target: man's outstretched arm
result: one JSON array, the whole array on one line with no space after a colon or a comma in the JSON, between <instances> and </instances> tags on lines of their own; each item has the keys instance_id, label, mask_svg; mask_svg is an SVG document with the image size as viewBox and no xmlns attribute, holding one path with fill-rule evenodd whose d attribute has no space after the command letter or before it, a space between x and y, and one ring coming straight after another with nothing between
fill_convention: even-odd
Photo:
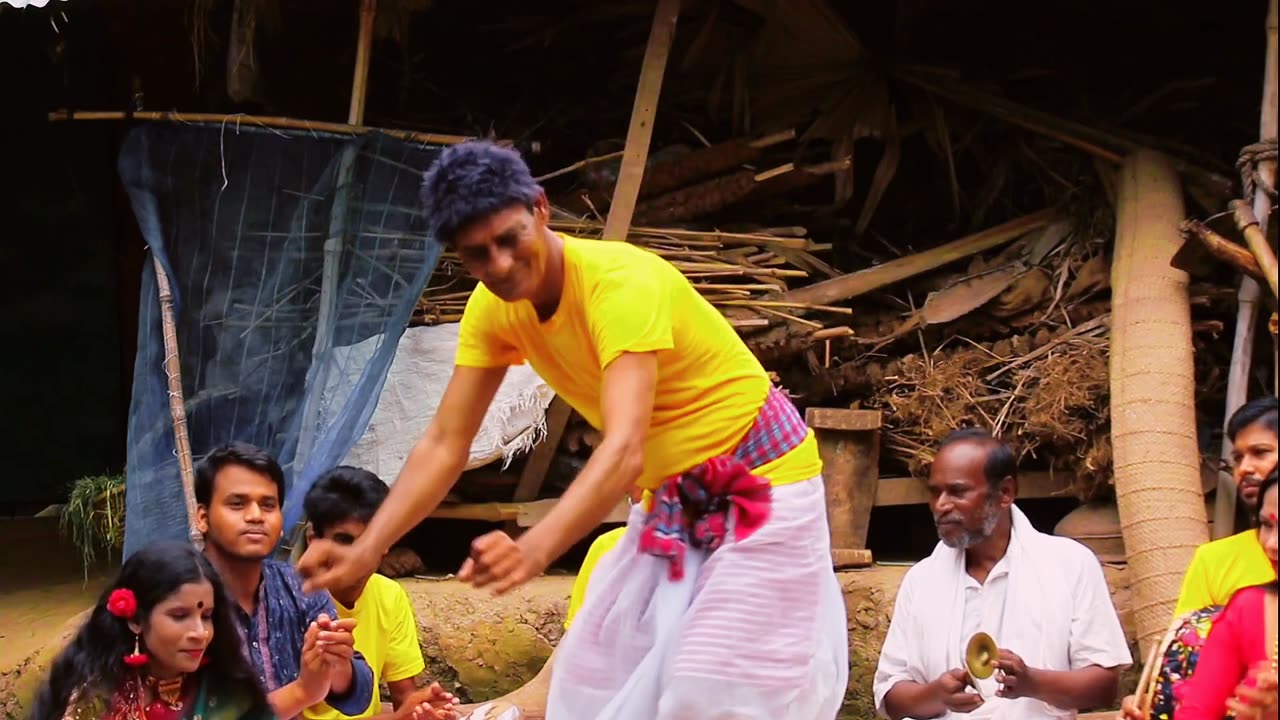
<instances>
[{"instance_id":1,"label":"man's outstretched arm","mask_svg":"<svg viewBox=\"0 0 1280 720\"><path fill-rule=\"evenodd\" d=\"M506 374L506 367L478 368L457 366L454 370L432 423L410 453L389 494L357 542L365 544L380 557L406 533L426 518L443 500L464 469L473 440L494 397Z\"/></svg>"},{"instance_id":2,"label":"man's outstretched arm","mask_svg":"<svg viewBox=\"0 0 1280 720\"><path fill-rule=\"evenodd\" d=\"M348 549L322 540L315 543L298 563L298 571L307 579L305 587L308 592L351 582L374 568L395 542L429 515L445 497L464 469L472 442L506 373L506 367L480 368L456 366L432 422L410 453L387 498L371 520L365 533Z\"/></svg>"}]
</instances>

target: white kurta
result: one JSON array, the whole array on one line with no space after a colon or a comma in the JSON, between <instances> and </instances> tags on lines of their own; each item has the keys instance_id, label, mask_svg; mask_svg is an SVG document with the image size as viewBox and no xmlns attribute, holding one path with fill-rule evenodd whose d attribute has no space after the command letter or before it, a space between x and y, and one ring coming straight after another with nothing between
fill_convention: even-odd
<instances>
[{"instance_id":1,"label":"white kurta","mask_svg":"<svg viewBox=\"0 0 1280 720\"><path fill-rule=\"evenodd\" d=\"M1015 505L1012 537L1008 551L992 570L985 584L980 584L965 572L964 552L939 543L930 557L911 568L901 584L888 634L881 653L874 682L874 696L878 711L884 715L884 697L898 681L931 682L947 671L962 667L967 639L980 630L993 636L998 646L1018 654L1031 667L1062 671L1094 666L1110 668L1130 665L1132 659L1099 562L1090 549L1075 541L1038 532ZM1011 700L995 697L995 678L981 683L988 700L975 713L948 713L942 718L991 718L997 720L1027 720L1076 718L1076 709L1059 709L1029 698Z\"/></svg>"}]
</instances>

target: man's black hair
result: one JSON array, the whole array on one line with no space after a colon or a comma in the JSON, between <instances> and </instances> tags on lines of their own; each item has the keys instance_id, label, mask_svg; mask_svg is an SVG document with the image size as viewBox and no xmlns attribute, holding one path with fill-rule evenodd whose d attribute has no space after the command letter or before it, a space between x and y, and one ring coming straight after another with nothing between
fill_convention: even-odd
<instances>
[{"instance_id":1,"label":"man's black hair","mask_svg":"<svg viewBox=\"0 0 1280 720\"><path fill-rule=\"evenodd\" d=\"M330 470L317 480L304 499L304 511L316 535L322 537L334 526L349 519L367 523L374 515L388 494L388 487L376 474L363 469L347 466L339 466Z\"/></svg>"},{"instance_id":2,"label":"man's black hair","mask_svg":"<svg viewBox=\"0 0 1280 720\"><path fill-rule=\"evenodd\" d=\"M425 174L420 197L426 217L438 240L447 245L452 245L455 233L472 222L516 205L522 205L531 209L543 192L519 153L514 149L479 140L459 144L445 149Z\"/></svg>"},{"instance_id":3,"label":"man's black hair","mask_svg":"<svg viewBox=\"0 0 1280 720\"><path fill-rule=\"evenodd\" d=\"M1250 426L1259 423L1273 432L1277 432L1280 421L1280 401L1274 396L1264 396L1255 399L1240 407L1231 417L1227 424L1226 432L1229 439L1233 442L1238 434Z\"/></svg>"},{"instance_id":4,"label":"man's black hair","mask_svg":"<svg viewBox=\"0 0 1280 720\"><path fill-rule=\"evenodd\" d=\"M940 455L948 446L963 442L971 442L987 447L987 454L984 463L984 475L990 487L994 487L1005 478L1017 479L1017 460L1012 450L1002 441L983 428L969 427L952 431L939 444L935 456Z\"/></svg>"},{"instance_id":5,"label":"man's black hair","mask_svg":"<svg viewBox=\"0 0 1280 720\"><path fill-rule=\"evenodd\" d=\"M279 501L283 502L286 491L284 475L280 466L274 457L264 450L248 443L234 442L216 448L210 452L196 465L194 487L195 497L198 504L208 506L212 498L215 478L222 469L229 466L238 466L266 475L276 484Z\"/></svg>"}]
</instances>

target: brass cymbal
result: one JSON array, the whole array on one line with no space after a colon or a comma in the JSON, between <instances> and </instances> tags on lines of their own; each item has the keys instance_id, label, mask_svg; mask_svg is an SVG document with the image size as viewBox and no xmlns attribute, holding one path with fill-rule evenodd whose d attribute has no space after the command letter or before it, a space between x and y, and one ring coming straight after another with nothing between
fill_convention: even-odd
<instances>
[{"instance_id":1,"label":"brass cymbal","mask_svg":"<svg viewBox=\"0 0 1280 720\"><path fill-rule=\"evenodd\" d=\"M996 661L999 653L998 647L991 636L982 632L978 632L970 639L967 646L965 656L966 665L970 675L977 679L988 679L994 674Z\"/></svg>"}]
</instances>

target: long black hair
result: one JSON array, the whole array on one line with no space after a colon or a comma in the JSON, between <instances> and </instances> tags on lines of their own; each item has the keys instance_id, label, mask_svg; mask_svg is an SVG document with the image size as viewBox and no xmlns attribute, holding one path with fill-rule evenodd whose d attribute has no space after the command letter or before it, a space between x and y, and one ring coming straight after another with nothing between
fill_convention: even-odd
<instances>
[{"instance_id":1,"label":"long black hair","mask_svg":"<svg viewBox=\"0 0 1280 720\"><path fill-rule=\"evenodd\" d=\"M122 658L134 650L135 636L125 620L112 614L107 607L111 592L123 588L133 591L137 604L136 619L146 619L157 605L185 585L208 580L215 596L212 617L214 634L206 653L208 664L202 669L211 697L223 692L233 692L251 701L256 708L268 708L266 696L243 652L241 639L232 610L232 601L216 571L205 556L186 542L160 542L141 548L124 563L117 577L103 593L85 623L53 663L49 676L41 687L30 716L30 720L61 720L74 692L110 695L123 683L127 670Z\"/></svg>"},{"instance_id":2,"label":"long black hair","mask_svg":"<svg viewBox=\"0 0 1280 720\"><path fill-rule=\"evenodd\" d=\"M1258 497L1258 506L1255 519L1255 523L1260 527L1263 521L1262 511L1263 501L1267 493L1276 488L1278 483L1280 483L1280 465L1272 470L1259 486ZM1280 592L1280 577L1278 577L1267 586L1273 593Z\"/></svg>"}]
</instances>

